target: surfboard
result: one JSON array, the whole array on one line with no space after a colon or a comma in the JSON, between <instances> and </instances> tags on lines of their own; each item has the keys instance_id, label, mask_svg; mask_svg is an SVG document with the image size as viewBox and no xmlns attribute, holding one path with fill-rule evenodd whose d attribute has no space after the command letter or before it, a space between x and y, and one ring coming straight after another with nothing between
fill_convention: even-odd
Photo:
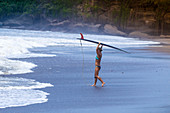
<instances>
[{"instance_id":1,"label":"surfboard","mask_svg":"<svg viewBox=\"0 0 170 113\"><path fill-rule=\"evenodd\" d=\"M130 53L126 51L121 49L107 44L101 43L100 43L101 45L115 49L126 53ZM100 42L91 40L87 39L84 39L84 37L82 33L80 33L81 37L82 38L78 38L76 39L81 40L94 43L96 44L100 44L98 43Z\"/></svg>"}]
</instances>

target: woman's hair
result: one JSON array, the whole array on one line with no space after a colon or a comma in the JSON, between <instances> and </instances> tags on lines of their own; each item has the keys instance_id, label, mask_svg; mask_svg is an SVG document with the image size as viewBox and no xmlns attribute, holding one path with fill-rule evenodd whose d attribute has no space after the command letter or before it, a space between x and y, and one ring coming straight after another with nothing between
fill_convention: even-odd
<instances>
[{"instance_id":1,"label":"woman's hair","mask_svg":"<svg viewBox=\"0 0 170 113\"><path fill-rule=\"evenodd\" d=\"M102 47L97 48L101 51L102 51Z\"/></svg>"}]
</instances>

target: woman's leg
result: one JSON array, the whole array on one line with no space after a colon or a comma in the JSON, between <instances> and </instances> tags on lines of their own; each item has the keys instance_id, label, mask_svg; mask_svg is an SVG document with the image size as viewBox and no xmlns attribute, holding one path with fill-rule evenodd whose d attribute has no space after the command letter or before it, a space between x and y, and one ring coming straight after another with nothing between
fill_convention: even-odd
<instances>
[{"instance_id":1,"label":"woman's leg","mask_svg":"<svg viewBox=\"0 0 170 113\"><path fill-rule=\"evenodd\" d=\"M99 69L98 67L95 67L95 72L94 77L95 75L94 79L95 78L94 84L91 86L96 86L97 81L98 77Z\"/></svg>"},{"instance_id":2,"label":"woman's leg","mask_svg":"<svg viewBox=\"0 0 170 113\"><path fill-rule=\"evenodd\" d=\"M105 83L106 82L103 82L102 78L98 76L100 69L99 67L95 67L95 80L93 85L91 86L96 86L97 80L98 78L102 83L102 88Z\"/></svg>"}]
</instances>

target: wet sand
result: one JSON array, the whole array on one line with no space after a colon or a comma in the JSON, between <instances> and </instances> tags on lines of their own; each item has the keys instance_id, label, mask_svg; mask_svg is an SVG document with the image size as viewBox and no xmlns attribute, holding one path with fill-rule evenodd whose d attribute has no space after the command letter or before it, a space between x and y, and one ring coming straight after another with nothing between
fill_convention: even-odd
<instances>
[{"instance_id":1,"label":"wet sand","mask_svg":"<svg viewBox=\"0 0 170 113\"><path fill-rule=\"evenodd\" d=\"M94 74L95 49L93 50L84 49L84 65L83 62L83 58L81 48L48 47L47 49L42 52L47 53L51 50L60 51L58 52L63 52L66 54L57 54L56 52L57 57L45 58L38 58L20 59L23 60L33 62L39 66L34 69L34 73L19 75L15 75L19 77L32 78L40 82L45 82L50 83L55 86L51 88L46 88L42 90L51 94L48 97L48 102L42 104L38 104L21 107L10 108L0 109L0 112L5 113L169 113L170 111L169 104L170 106L170 75L169 77L170 69L170 56L167 54L161 54L163 53L149 51L144 48L140 48L126 49L132 54L126 54L108 50L109 49L104 49L103 53L102 64L100 75L106 83L102 88L99 80L96 87L89 86L93 84Z\"/></svg>"},{"instance_id":2,"label":"wet sand","mask_svg":"<svg viewBox=\"0 0 170 113\"><path fill-rule=\"evenodd\" d=\"M151 50L164 53L170 54L170 39L168 38L164 38L160 39L154 39L153 41L161 42L163 44L159 47L151 47Z\"/></svg>"}]
</instances>

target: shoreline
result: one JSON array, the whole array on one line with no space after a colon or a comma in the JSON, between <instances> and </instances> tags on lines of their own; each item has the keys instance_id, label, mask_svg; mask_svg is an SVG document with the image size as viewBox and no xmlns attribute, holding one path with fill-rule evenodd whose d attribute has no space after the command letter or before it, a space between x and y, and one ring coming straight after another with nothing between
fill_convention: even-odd
<instances>
[{"instance_id":1,"label":"shoreline","mask_svg":"<svg viewBox=\"0 0 170 113\"><path fill-rule=\"evenodd\" d=\"M165 53L170 55L170 38L162 38L164 39L158 38L160 39L152 39L152 41L160 42L161 43L160 46L156 46L154 47L155 46L147 48L149 50L156 52Z\"/></svg>"},{"instance_id":2,"label":"shoreline","mask_svg":"<svg viewBox=\"0 0 170 113\"><path fill-rule=\"evenodd\" d=\"M133 35L128 34L125 36L123 36L121 37L130 38L137 39L143 41L149 41L160 42L160 43L159 47L158 45L150 47L147 47L144 49L155 52L159 52L163 53L170 54L170 35L163 35L157 36L147 35L144 33L140 34L142 33L137 31L137 32L134 31L135 34ZM39 31L47 31L56 32L71 33L81 33L77 31L72 30L74 31L67 32L69 31L64 31L64 29L60 31L59 29L59 31L44 29L45 30L40 29L26 28L25 26L24 30L23 28L14 28L16 27L12 28L12 27L10 28L0 27L2 29L10 29L23 30ZM91 33L89 31L89 33L84 32L84 34L93 34L91 35L95 34L102 35L117 36L121 36L122 35L116 35L102 32L98 32L97 34L97 32ZM140 33L139 34L139 35L136 34ZM117 32L119 32L118 30ZM82 32L83 34L83 31Z\"/></svg>"}]
</instances>

